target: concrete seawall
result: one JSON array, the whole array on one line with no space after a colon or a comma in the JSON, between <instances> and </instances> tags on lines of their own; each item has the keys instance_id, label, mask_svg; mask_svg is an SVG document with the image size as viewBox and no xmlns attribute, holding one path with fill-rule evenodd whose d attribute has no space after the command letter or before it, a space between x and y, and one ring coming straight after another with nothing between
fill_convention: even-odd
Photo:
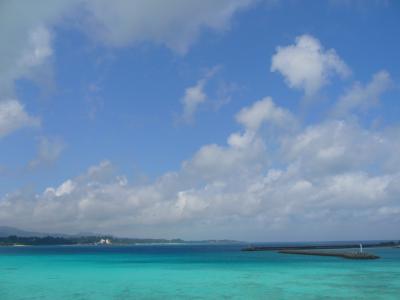
<instances>
[{"instance_id":1,"label":"concrete seawall","mask_svg":"<svg viewBox=\"0 0 400 300\"><path fill-rule=\"evenodd\" d=\"M327 251L305 250L279 250L278 253L287 254L307 255L322 256L328 256L339 257L349 259L377 259L380 257L373 254L362 252L349 252Z\"/></svg>"},{"instance_id":2,"label":"concrete seawall","mask_svg":"<svg viewBox=\"0 0 400 300\"><path fill-rule=\"evenodd\" d=\"M242 249L242 251L270 251L291 250L323 250L346 249L351 249L353 248L358 249L361 244L329 244L325 245L293 245L271 246L249 246ZM400 246L397 242L382 242L384 243L379 243L363 244L363 248L372 248L393 247Z\"/></svg>"}]
</instances>

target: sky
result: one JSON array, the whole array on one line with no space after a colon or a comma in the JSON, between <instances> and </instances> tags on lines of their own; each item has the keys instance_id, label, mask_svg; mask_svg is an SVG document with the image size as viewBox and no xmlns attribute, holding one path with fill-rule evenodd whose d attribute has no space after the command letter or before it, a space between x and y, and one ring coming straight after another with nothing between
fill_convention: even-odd
<instances>
[{"instance_id":1,"label":"sky","mask_svg":"<svg viewBox=\"0 0 400 300\"><path fill-rule=\"evenodd\" d=\"M398 239L400 224L400 2L387 0L329 0L325 1L267 0L172 0L168 2L159 0L61 0L17 1L0 0L0 224L38 231L64 233L94 232L129 237L204 239L232 239L250 241L293 241Z\"/></svg>"}]
</instances>

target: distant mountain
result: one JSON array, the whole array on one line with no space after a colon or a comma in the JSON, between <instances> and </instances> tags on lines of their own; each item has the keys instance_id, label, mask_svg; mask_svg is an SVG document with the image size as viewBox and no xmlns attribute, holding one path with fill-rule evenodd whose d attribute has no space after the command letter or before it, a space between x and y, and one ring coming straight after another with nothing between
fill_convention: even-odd
<instances>
[{"instance_id":1,"label":"distant mountain","mask_svg":"<svg viewBox=\"0 0 400 300\"><path fill-rule=\"evenodd\" d=\"M12 244L17 242L23 244L55 244L60 244L64 243L69 244L90 244L98 242L100 237L104 238L106 237L112 240L113 244L143 244L168 243L166 244L175 243L203 243L207 244L224 243L239 243L241 242L230 240L214 240L192 241L187 241L180 239L147 238L124 238L108 235L90 232L82 232L75 234L66 234L35 232L22 230L14 227L6 226L0 226L0 245L3 239L3 244L8 242ZM15 236L20 239L17 241L8 241L10 236ZM39 238L41 239L32 241L26 238Z\"/></svg>"},{"instance_id":2,"label":"distant mountain","mask_svg":"<svg viewBox=\"0 0 400 300\"><path fill-rule=\"evenodd\" d=\"M36 232L25 231L17 228L6 226L0 226L0 237L6 237L14 235L16 236L25 237L34 237L34 236L38 237L42 237L48 235L48 234Z\"/></svg>"},{"instance_id":3,"label":"distant mountain","mask_svg":"<svg viewBox=\"0 0 400 300\"><path fill-rule=\"evenodd\" d=\"M7 226L0 226L0 237L7 237L13 235L20 237L45 237L49 236L56 237L67 237L72 236L68 234L52 233L44 232L40 232L26 231L18 228ZM77 234L73 236L81 236Z\"/></svg>"},{"instance_id":4,"label":"distant mountain","mask_svg":"<svg viewBox=\"0 0 400 300\"><path fill-rule=\"evenodd\" d=\"M82 232L71 234L65 234L65 236L76 237L80 237L97 236L109 236L106 234L96 233L88 231L86 232L87 231L82 231Z\"/></svg>"}]
</instances>

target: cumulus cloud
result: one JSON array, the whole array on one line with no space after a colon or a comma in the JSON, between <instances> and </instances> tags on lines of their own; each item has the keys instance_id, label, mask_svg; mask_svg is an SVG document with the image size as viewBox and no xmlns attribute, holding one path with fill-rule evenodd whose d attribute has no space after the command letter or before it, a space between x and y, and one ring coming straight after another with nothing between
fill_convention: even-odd
<instances>
[{"instance_id":1,"label":"cumulus cloud","mask_svg":"<svg viewBox=\"0 0 400 300\"><path fill-rule=\"evenodd\" d=\"M246 128L250 130L257 130L261 126L263 122L268 122L279 127L292 127L295 123L295 119L290 112L278 106L276 106L271 97L267 97L263 99L256 102L250 107L242 109L236 116L236 120Z\"/></svg>"},{"instance_id":2,"label":"cumulus cloud","mask_svg":"<svg viewBox=\"0 0 400 300\"><path fill-rule=\"evenodd\" d=\"M199 106L207 100L207 96L204 90L205 86L207 82L214 74L217 70L215 67L212 71L208 72L206 76L202 78L193 86L186 88L183 98L181 100L183 107L182 119L187 123L193 121L194 116Z\"/></svg>"},{"instance_id":3,"label":"cumulus cloud","mask_svg":"<svg viewBox=\"0 0 400 300\"><path fill-rule=\"evenodd\" d=\"M8 42L3 43L0 52L0 137L10 134L20 128L27 127L35 127L39 126L40 122L39 118L30 116L25 110L24 105L15 97L14 88L15 80L22 78L33 78L39 68L46 64L52 55L51 40L51 34L44 26L38 25L31 28L25 28L24 34L20 34L19 28L15 29L12 22L6 22L11 18L2 9L0 16L0 39Z\"/></svg>"},{"instance_id":4,"label":"cumulus cloud","mask_svg":"<svg viewBox=\"0 0 400 300\"><path fill-rule=\"evenodd\" d=\"M349 75L350 69L340 57L336 53L334 49L325 50L319 40L309 35L297 36L295 44L283 47L277 47L276 53L272 58L272 62L270 70L273 72L280 72L284 77L287 84L290 88L303 89L306 95L310 97L319 91L323 86L327 84L332 76L337 74L343 77Z\"/></svg>"},{"instance_id":5,"label":"cumulus cloud","mask_svg":"<svg viewBox=\"0 0 400 300\"><path fill-rule=\"evenodd\" d=\"M131 1L121 0L111 2L104 0L97 1L88 0L84 1L89 14L82 20L82 28L88 32L94 38L110 46L125 46L145 41L162 44L178 52L183 53L187 51L188 47L192 44L202 28L209 28L219 31L227 29L231 18L236 12L250 5L253 0L241 0L231 1L227 0L215 1L208 0L202 1L192 1L178 0L168 1L152 0L148 1L138 0Z\"/></svg>"},{"instance_id":6,"label":"cumulus cloud","mask_svg":"<svg viewBox=\"0 0 400 300\"><path fill-rule=\"evenodd\" d=\"M293 115L267 97L240 111L235 117L242 130L229 134L225 144L204 145L183 163L179 170L168 172L151 182L144 184L129 181L124 175L118 174L111 162L105 161L91 167L82 174L36 193L23 190L4 195L0 200L0 223L46 231L74 232L83 231L108 232L131 236L140 235L193 238L225 238L269 240L393 238L400 224L400 204L397 197L400 191L400 161L397 154L400 150L400 129L395 127L376 130L365 128L356 122L331 120L301 128ZM42 1L41 5L31 2L5 1L0 12L0 39L9 41L1 46L0 69L0 107L0 137L23 127L39 125L39 119L29 115L19 101L12 97L14 80L26 76L30 76L49 61L53 53L51 28L65 18L74 17L82 30L86 31L90 37L110 47L128 46L143 42L161 44L183 54L192 43L203 27L221 31L228 28L231 17L253 1L248 0L228 1L194 1L174 0L167 3L160 1L108 1L76 0L72 1ZM297 37L295 45L279 47L272 60L271 70L280 72L290 87L304 90L307 97L314 95L336 75L344 77L351 71L333 49L326 50L317 39L307 35ZM350 93L339 101L344 112L363 106L361 98L370 103L374 102L385 88L388 76L378 73L371 83ZM37 161L52 161L58 157L63 147L56 141L48 139L40 142ZM190 117L205 100L204 83L199 82L187 92ZM76 9L83 7L85 12L79 14Z\"/></svg>"},{"instance_id":7,"label":"cumulus cloud","mask_svg":"<svg viewBox=\"0 0 400 300\"><path fill-rule=\"evenodd\" d=\"M367 85L363 86L360 82L356 82L343 96L341 96L334 109L333 113L337 116L343 116L357 109L366 110L378 104L380 96L389 89L392 85L392 81L390 75L387 71L381 71L375 74L374 74L372 79Z\"/></svg>"},{"instance_id":8,"label":"cumulus cloud","mask_svg":"<svg viewBox=\"0 0 400 300\"><path fill-rule=\"evenodd\" d=\"M193 121L195 113L200 105L206 101L208 97L205 91L205 87L207 83L219 70L219 66L215 66L208 71L204 77L199 80L195 85L186 88L184 95L181 101L183 108L182 118L184 122L188 123Z\"/></svg>"},{"instance_id":9,"label":"cumulus cloud","mask_svg":"<svg viewBox=\"0 0 400 300\"><path fill-rule=\"evenodd\" d=\"M31 68L43 64L46 59L47 59L52 55L53 51L50 44L51 38L50 32L45 27L41 26L31 31L29 35L28 43L28 47L23 51L22 55L18 61L17 66L23 69Z\"/></svg>"},{"instance_id":10,"label":"cumulus cloud","mask_svg":"<svg viewBox=\"0 0 400 300\"><path fill-rule=\"evenodd\" d=\"M0 16L0 40L3 41L0 50L0 97L10 97L14 95L13 86L15 80L24 77L33 77L40 68L47 64L53 53L52 46L52 35L47 25L54 20L54 16L59 16L66 6L67 1L47 1L40 5L38 3L17 1L3 1L1 5Z\"/></svg>"},{"instance_id":11,"label":"cumulus cloud","mask_svg":"<svg viewBox=\"0 0 400 300\"><path fill-rule=\"evenodd\" d=\"M14 99L5 100L0 102L0 138L10 134L15 131L22 128L27 127L36 127L40 125L40 119L29 115L25 112L24 106Z\"/></svg>"},{"instance_id":12,"label":"cumulus cloud","mask_svg":"<svg viewBox=\"0 0 400 300\"><path fill-rule=\"evenodd\" d=\"M189 122L193 120L193 117L199 105L206 101L207 97L207 96L204 91L204 89L205 81L203 80L199 80L196 85L189 87L185 90L185 94L183 98L182 97L183 111L182 117L185 122Z\"/></svg>"},{"instance_id":13,"label":"cumulus cloud","mask_svg":"<svg viewBox=\"0 0 400 300\"><path fill-rule=\"evenodd\" d=\"M179 53L185 53L203 28L207 28L218 31L228 30L230 20L235 13L249 6L254 0L191 1L181 0L166 1L154 0L137 0L133 1L121 0L111 2L103 0L66 0L56 1L44 0L39 3L18 1L2 1L0 12L0 39L3 43L0 49L0 102L11 97L15 99L14 85L16 79L27 78L38 80L38 76L49 76L51 58L53 54L52 39L53 35L52 30L58 24L70 25L87 33L88 37L108 47L134 46L139 43L146 42L163 45ZM194 111L202 97L200 84L197 89L189 90L188 103L188 114L190 115L190 106Z\"/></svg>"},{"instance_id":14,"label":"cumulus cloud","mask_svg":"<svg viewBox=\"0 0 400 300\"><path fill-rule=\"evenodd\" d=\"M255 0L241 0L231 1L227 0L215 1L208 0L200 1L175 0L167 2L159 0L118 0L111 2L104 0L63 0L57 1L45 0L38 3L6 0L2 2L0 13L0 39L7 42L3 43L0 51L0 87L3 92L7 86L10 91L10 85L15 79L25 75L33 67L43 64L53 53L51 45L52 36L51 31L56 25L73 26L87 33L88 37L110 47L132 46L142 42L149 42L163 45L181 53L185 53L202 29L207 28L219 31L228 29L230 21L235 13L249 6Z\"/></svg>"},{"instance_id":15,"label":"cumulus cloud","mask_svg":"<svg viewBox=\"0 0 400 300\"><path fill-rule=\"evenodd\" d=\"M29 42L28 36L31 29L40 26L50 28L67 20L66 24L78 24L78 28L87 33L89 37L106 45L112 47L131 46L141 42L150 42L164 45L181 53L185 52L194 41L201 30L207 28L219 31L228 29L230 20L235 13L249 6L254 0L241 0L231 1L227 0L215 1L208 0L198 1L173 0L168 2L157 0L118 0L111 2L104 0L63 0L57 1L45 0L37 3L14 1L4 1L0 14L0 38L7 39L8 43L2 50L11 57L24 50ZM5 58L1 63L8 64Z\"/></svg>"},{"instance_id":16,"label":"cumulus cloud","mask_svg":"<svg viewBox=\"0 0 400 300\"><path fill-rule=\"evenodd\" d=\"M18 77L26 71L26 67L42 64L46 58L52 54L50 29L66 20L74 19L73 24L80 24L80 29L87 32L88 36L110 47L129 46L142 42L151 42L164 45L178 52L185 52L203 28L210 28L218 31L228 29L230 20L235 13L247 7L254 1L250 0L195 1L176 0L167 2L158 0L145 1L141 0L128 1L124 0L117 0L112 3L104 0L71 0L52 1L47 0L36 3L13 1L4 1L0 14L0 39L8 41L1 47L0 66L0 81L9 81Z\"/></svg>"},{"instance_id":17,"label":"cumulus cloud","mask_svg":"<svg viewBox=\"0 0 400 300\"><path fill-rule=\"evenodd\" d=\"M54 162L58 159L65 147L65 143L59 138L53 138L41 137L39 140L37 157L29 163L29 168L35 168L39 166L46 165L50 164Z\"/></svg>"},{"instance_id":18,"label":"cumulus cloud","mask_svg":"<svg viewBox=\"0 0 400 300\"><path fill-rule=\"evenodd\" d=\"M48 188L44 191L44 195L53 195L57 197L61 197L61 196L70 194L74 191L75 187L75 183L71 180L66 180L66 181L62 183L59 187L55 188L50 187Z\"/></svg>"},{"instance_id":19,"label":"cumulus cloud","mask_svg":"<svg viewBox=\"0 0 400 300\"><path fill-rule=\"evenodd\" d=\"M367 130L354 121L332 120L315 125L306 127L303 131L296 135L285 139L282 143L282 149L284 156L287 161L295 162L296 165L301 168L304 174L322 174L327 172L331 174L335 174L343 172L346 170L356 171L361 169L374 170L385 173L389 171L390 165L385 162L396 160L395 152L399 145L394 136L400 132L396 129L385 131L379 131Z\"/></svg>"},{"instance_id":20,"label":"cumulus cloud","mask_svg":"<svg viewBox=\"0 0 400 300\"><path fill-rule=\"evenodd\" d=\"M83 229L99 232L108 232L131 236L140 235L194 238L219 238L224 237L251 240L277 239L282 240L304 239L373 238L393 238L400 222L400 204L397 199L400 183L400 163L396 154L400 148L400 130L396 128L373 131L362 127L354 121L328 121L292 131L285 130L281 126L295 117L267 97L240 111L235 118L244 128L228 136L226 145L211 144L202 147L176 171L166 173L150 183L138 184L119 174L110 162L106 161L90 168L84 174L66 180L58 186L50 187L35 195L28 195L22 191L6 195L0 201L0 221L7 224L38 229L52 228L56 231L79 231ZM379 236L365 231L365 226L372 225L379 230ZM263 126L276 128L280 133L269 137L269 131L262 130ZM347 229L340 233L342 227Z\"/></svg>"}]
</instances>

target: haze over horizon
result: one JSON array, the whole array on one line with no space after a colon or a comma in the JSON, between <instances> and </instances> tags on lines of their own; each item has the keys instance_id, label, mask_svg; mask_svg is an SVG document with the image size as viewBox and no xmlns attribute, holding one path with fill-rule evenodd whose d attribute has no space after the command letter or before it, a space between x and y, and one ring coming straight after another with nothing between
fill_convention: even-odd
<instances>
[{"instance_id":1,"label":"haze over horizon","mask_svg":"<svg viewBox=\"0 0 400 300\"><path fill-rule=\"evenodd\" d=\"M95 232L129 237L180 238L188 240L227 239L250 241L382 240L400 238L400 119L399 90L400 74L400 2L385 0L364 1L350 0L308 1L260 0L146 1L64 0L20 1L3 1L0 5L0 226L10 226L30 231L62 233Z\"/></svg>"}]
</instances>

